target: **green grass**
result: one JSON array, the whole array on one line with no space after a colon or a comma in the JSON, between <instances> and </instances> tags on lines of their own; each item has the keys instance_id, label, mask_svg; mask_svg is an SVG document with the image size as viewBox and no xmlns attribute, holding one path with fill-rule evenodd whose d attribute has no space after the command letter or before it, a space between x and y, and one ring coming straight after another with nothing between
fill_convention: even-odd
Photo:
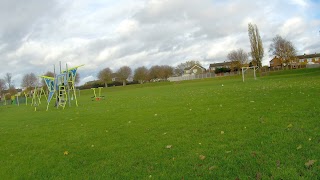
<instances>
[{"instance_id":1,"label":"green grass","mask_svg":"<svg viewBox=\"0 0 320 180\"><path fill-rule=\"evenodd\" d=\"M178 83L154 83L102 89L106 99L99 101L91 101L92 90L82 91L78 101L80 107L67 107L63 110L50 107L49 111L45 111L45 104L41 105L35 113L32 106L0 106L0 177L6 179L183 179L312 179L319 179L320 172L320 69L304 69L271 73L270 76L260 77L256 80L248 78L243 84L241 76L189 81ZM316 160L312 166L304 165L310 160ZM165 147L172 144L171 148ZM68 155L63 154L68 151Z\"/></svg>"}]
</instances>

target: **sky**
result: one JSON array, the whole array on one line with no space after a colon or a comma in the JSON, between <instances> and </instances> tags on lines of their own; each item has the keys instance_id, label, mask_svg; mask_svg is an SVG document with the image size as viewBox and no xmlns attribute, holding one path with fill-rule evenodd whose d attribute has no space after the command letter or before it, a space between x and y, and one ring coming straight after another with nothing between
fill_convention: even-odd
<instances>
[{"instance_id":1,"label":"sky","mask_svg":"<svg viewBox=\"0 0 320 180\"><path fill-rule=\"evenodd\" d=\"M20 87L22 78L25 74L32 73L40 75L59 67L60 60L63 70L67 63L69 67L85 64L78 71L80 75L80 85L88 81L95 80L99 71L107 67L115 71L126 65L133 69L143 66L149 68L154 65L169 65L174 67L181 63L191 60L197 60L207 69L211 63L227 61L227 55L230 51L242 48L245 52L250 52L250 44L247 31L248 23L257 24L265 52L262 64L266 66L272 57L268 51L273 37L279 35L292 42L296 48L298 54L311 53L320 53L320 0L174 0L68 0L30 0L26 1L16 0L0 0L0 78L4 77L6 73L11 73L15 87Z\"/></svg>"}]
</instances>

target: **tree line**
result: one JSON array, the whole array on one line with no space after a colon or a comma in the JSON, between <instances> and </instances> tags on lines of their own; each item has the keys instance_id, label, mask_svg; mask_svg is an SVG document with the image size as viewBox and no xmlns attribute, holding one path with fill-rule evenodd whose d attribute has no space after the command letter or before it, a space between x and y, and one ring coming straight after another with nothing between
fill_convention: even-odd
<instances>
[{"instance_id":1,"label":"tree line","mask_svg":"<svg viewBox=\"0 0 320 180\"><path fill-rule=\"evenodd\" d=\"M107 67L101 70L97 74L97 80L88 82L80 87L80 89L88 89L86 88L105 86L105 87L122 85L123 86L127 85L128 80L133 80L129 84L142 84L146 82L166 81L169 77L174 76L179 76L183 75L185 69L191 67L196 64L201 65L199 61L191 60L181 63L175 67L167 65L155 65L149 68L145 67L146 66L141 66L133 70L128 66L122 66L117 70L113 72L111 68Z\"/></svg>"},{"instance_id":2,"label":"tree line","mask_svg":"<svg viewBox=\"0 0 320 180\"><path fill-rule=\"evenodd\" d=\"M124 66L120 67L117 71L113 72L109 67L105 68L98 72L97 77L104 85L106 87L114 81L121 81L124 87L129 77L132 77L134 81L135 81L141 84L148 81L158 81L165 80L169 77L173 75L174 71L174 67L167 65L155 65L148 69L147 67L143 66L136 68L133 72L132 69L128 66Z\"/></svg>"}]
</instances>

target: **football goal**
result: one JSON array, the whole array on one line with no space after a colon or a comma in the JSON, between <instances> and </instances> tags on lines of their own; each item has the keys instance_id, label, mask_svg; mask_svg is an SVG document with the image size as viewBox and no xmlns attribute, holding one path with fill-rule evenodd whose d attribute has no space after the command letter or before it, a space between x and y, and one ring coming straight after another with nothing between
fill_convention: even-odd
<instances>
[{"instance_id":1,"label":"football goal","mask_svg":"<svg viewBox=\"0 0 320 180\"><path fill-rule=\"evenodd\" d=\"M256 81L256 71L260 68L257 66L253 66L251 67L242 67L242 78L244 83L245 79L245 74L251 74L253 73L253 76ZM249 72L250 70L250 73Z\"/></svg>"}]
</instances>

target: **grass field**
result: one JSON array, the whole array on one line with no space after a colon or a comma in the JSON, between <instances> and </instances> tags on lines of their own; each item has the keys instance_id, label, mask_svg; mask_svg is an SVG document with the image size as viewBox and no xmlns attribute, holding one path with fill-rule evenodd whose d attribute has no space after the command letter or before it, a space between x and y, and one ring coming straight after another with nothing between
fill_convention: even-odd
<instances>
[{"instance_id":1,"label":"grass field","mask_svg":"<svg viewBox=\"0 0 320 180\"><path fill-rule=\"evenodd\" d=\"M156 83L103 89L106 100L92 101L92 90L82 91L78 101L80 107L67 107L63 110L50 107L49 112L43 103L35 113L32 106L0 106L0 175L1 179L196 179L320 179L320 69L303 69L273 73L269 76L260 77L256 80L248 79L243 83L240 76L188 81L177 83Z\"/></svg>"}]
</instances>

